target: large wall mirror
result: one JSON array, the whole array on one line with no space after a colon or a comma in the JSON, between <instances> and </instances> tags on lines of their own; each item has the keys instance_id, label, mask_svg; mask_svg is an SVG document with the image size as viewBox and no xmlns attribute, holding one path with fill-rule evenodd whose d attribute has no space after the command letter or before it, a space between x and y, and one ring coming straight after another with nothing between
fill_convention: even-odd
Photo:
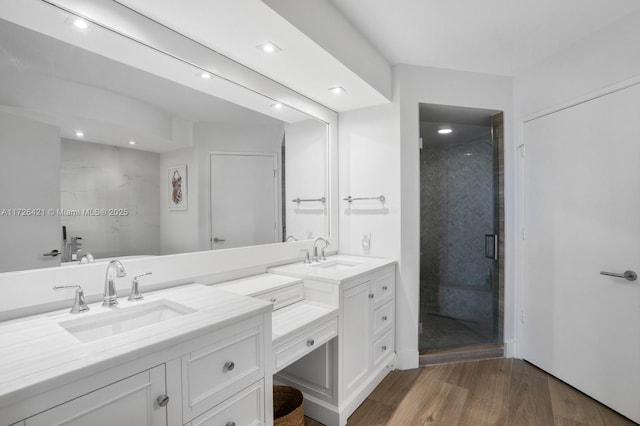
<instances>
[{"instance_id":1,"label":"large wall mirror","mask_svg":"<svg viewBox=\"0 0 640 426\"><path fill-rule=\"evenodd\" d=\"M223 99L232 83L171 55L164 54L162 72L150 72L99 53L91 46L92 40L119 37L122 43L136 43L135 49L149 49L156 58L163 53L100 26L77 27L72 14L47 4L62 37L56 37L0 18L0 228L6 250L0 260L0 272L77 264L83 254L90 253L95 260L131 256L150 256L241 247L325 236L329 230L328 123L252 91L227 97L242 100L242 105ZM180 79L165 78L162 74L182 73Z\"/></svg>"}]
</instances>

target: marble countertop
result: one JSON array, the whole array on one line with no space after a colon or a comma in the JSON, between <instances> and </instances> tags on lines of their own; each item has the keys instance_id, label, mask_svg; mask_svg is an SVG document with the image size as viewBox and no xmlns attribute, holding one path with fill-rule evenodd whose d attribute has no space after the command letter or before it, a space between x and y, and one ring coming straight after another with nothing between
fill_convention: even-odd
<instances>
[{"instance_id":1,"label":"marble countertop","mask_svg":"<svg viewBox=\"0 0 640 426\"><path fill-rule=\"evenodd\" d=\"M303 300L272 312L272 342L274 347L292 335L328 319L338 317L338 308L320 303L307 300ZM220 289L238 294L254 296L266 292L297 284L303 281L299 278L267 273L223 283L215 287Z\"/></svg>"},{"instance_id":2,"label":"marble countertop","mask_svg":"<svg viewBox=\"0 0 640 426\"><path fill-rule=\"evenodd\" d=\"M320 281L335 284L339 284L345 281L359 276L363 274L377 270L386 266L396 264L395 260L370 257L365 257L345 255L335 255L327 258L327 260L308 264L300 262L269 268L269 272L277 274Z\"/></svg>"},{"instance_id":3,"label":"marble countertop","mask_svg":"<svg viewBox=\"0 0 640 426\"><path fill-rule=\"evenodd\" d=\"M213 287L242 295L253 296L303 282L299 278L288 276L284 276L271 273L262 274L217 284Z\"/></svg>"},{"instance_id":4,"label":"marble countertop","mask_svg":"<svg viewBox=\"0 0 640 426\"><path fill-rule=\"evenodd\" d=\"M128 302L125 297L119 300L118 310L165 300L190 308L188 314L156 322L152 325L84 343L65 330L60 323L81 318L89 319L110 312L113 308L103 308L100 303L90 305L90 311L80 314L69 314L68 309L0 323L0 407L13 403L39 392L72 382L76 378L95 373L127 362L218 329L262 312L271 312L271 303L257 299L238 295L200 284L191 284L145 295L144 301Z\"/></svg>"}]
</instances>

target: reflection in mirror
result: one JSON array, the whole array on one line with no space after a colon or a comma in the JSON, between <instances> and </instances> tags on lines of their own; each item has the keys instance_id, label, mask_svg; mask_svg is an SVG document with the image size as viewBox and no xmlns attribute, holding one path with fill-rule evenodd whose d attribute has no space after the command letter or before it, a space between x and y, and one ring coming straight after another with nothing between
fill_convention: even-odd
<instances>
[{"instance_id":1,"label":"reflection in mirror","mask_svg":"<svg viewBox=\"0 0 640 426\"><path fill-rule=\"evenodd\" d=\"M0 272L55 266L63 263L76 264L83 253L91 253L95 259L130 256L149 256L281 242L292 236L300 240L327 234L327 124L285 106L266 114L224 100L198 89L196 84L216 84L217 77L203 78L199 69L190 68L196 83L186 86L4 20L0 20L0 181L0 232L11 244L0 260Z\"/></svg>"}]
</instances>

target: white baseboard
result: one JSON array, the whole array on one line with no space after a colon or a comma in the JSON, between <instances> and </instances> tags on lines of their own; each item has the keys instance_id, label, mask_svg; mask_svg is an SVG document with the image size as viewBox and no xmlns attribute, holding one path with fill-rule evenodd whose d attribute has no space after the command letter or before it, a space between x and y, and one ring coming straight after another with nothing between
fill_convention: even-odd
<instances>
[{"instance_id":1,"label":"white baseboard","mask_svg":"<svg viewBox=\"0 0 640 426\"><path fill-rule=\"evenodd\" d=\"M403 352L397 351L396 364L396 368L402 370L413 369L419 367L419 354L418 350L412 350L410 351L405 351Z\"/></svg>"},{"instance_id":2,"label":"white baseboard","mask_svg":"<svg viewBox=\"0 0 640 426\"><path fill-rule=\"evenodd\" d=\"M516 357L516 352L517 354L516 347L516 341L512 340L510 340L504 342L504 356L507 358L512 358Z\"/></svg>"}]
</instances>

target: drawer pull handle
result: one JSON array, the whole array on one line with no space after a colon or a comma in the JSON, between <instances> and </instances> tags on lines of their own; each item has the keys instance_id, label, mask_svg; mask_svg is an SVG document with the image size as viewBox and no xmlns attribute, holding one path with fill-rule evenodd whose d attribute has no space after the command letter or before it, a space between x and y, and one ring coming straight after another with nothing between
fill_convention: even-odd
<instances>
[{"instance_id":1,"label":"drawer pull handle","mask_svg":"<svg viewBox=\"0 0 640 426\"><path fill-rule=\"evenodd\" d=\"M386 351L387 350L387 346L385 345L383 345L381 349L383 350L381 351Z\"/></svg>"},{"instance_id":2,"label":"drawer pull handle","mask_svg":"<svg viewBox=\"0 0 640 426\"><path fill-rule=\"evenodd\" d=\"M374 294L372 293L369 294L369 299L373 299L374 298Z\"/></svg>"},{"instance_id":3,"label":"drawer pull handle","mask_svg":"<svg viewBox=\"0 0 640 426\"><path fill-rule=\"evenodd\" d=\"M385 284L382 288L383 291L387 291L388 290L388 286L386 285Z\"/></svg>"},{"instance_id":4,"label":"drawer pull handle","mask_svg":"<svg viewBox=\"0 0 640 426\"><path fill-rule=\"evenodd\" d=\"M278 300L275 298L271 298L270 301L272 303L274 303Z\"/></svg>"},{"instance_id":5,"label":"drawer pull handle","mask_svg":"<svg viewBox=\"0 0 640 426\"><path fill-rule=\"evenodd\" d=\"M229 361L224 364L224 366L225 370L230 371L232 371L235 367L235 363L233 361Z\"/></svg>"},{"instance_id":6,"label":"drawer pull handle","mask_svg":"<svg viewBox=\"0 0 640 426\"><path fill-rule=\"evenodd\" d=\"M236 423L233 421L228 421L226 424L226 426L236 426Z\"/></svg>"},{"instance_id":7,"label":"drawer pull handle","mask_svg":"<svg viewBox=\"0 0 640 426\"><path fill-rule=\"evenodd\" d=\"M164 407L168 405L170 397L166 395L159 395L156 400L157 404L161 407Z\"/></svg>"},{"instance_id":8,"label":"drawer pull handle","mask_svg":"<svg viewBox=\"0 0 640 426\"><path fill-rule=\"evenodd\" d=\"M314 339L308 339L307 342L307 346L310 347L314 345L315 343Z\"/></svg>"},{"instance_id":9,"label":"drawer pull handle","mask_svg":"<svg viewBox=\"0 0 640 426\"><path fill-rule=\"evenodd\" d=\"M388 319L386 315L385 315L383 316L382 317L382 321L387 321L387 319Z\"/></svg>"}]
</instances>

